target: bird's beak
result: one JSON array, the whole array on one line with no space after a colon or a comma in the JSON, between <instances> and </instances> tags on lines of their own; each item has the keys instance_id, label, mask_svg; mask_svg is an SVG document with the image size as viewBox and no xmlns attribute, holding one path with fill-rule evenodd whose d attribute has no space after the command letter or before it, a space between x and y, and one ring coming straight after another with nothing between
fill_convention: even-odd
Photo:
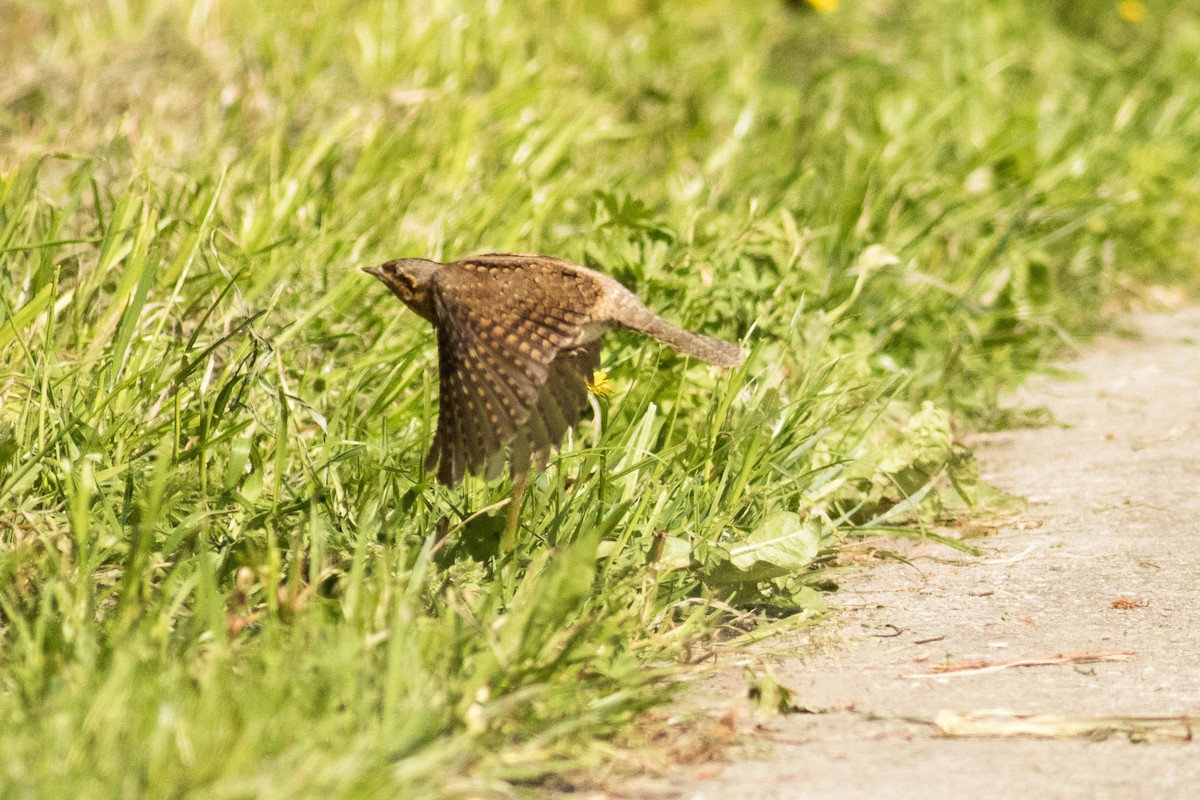
<instances>
[{"instance_id":1,"label":"bird's beak","mask_svg":"<svg viewBox=\"0 0 1200 800\"><path fill-rule=\"evenodd\" d=\"M362 267L362 271L367 273L377 278L382 279L382 271L377 267Z\"/></svg>"}]
</instances>

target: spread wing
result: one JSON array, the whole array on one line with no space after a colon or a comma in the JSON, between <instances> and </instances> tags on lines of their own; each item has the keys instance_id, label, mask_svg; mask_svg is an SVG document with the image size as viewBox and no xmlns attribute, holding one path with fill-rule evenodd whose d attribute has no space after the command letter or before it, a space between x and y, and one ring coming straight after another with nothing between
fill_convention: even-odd
<instances>
[{"instance_id":1,"label":"spread wing","mask_svg":"<svg viewBox=\"0 0 1200 800\"><path fill-rule=\"evenodd\" d=\"M512 475L525 472L532 460L542 467L550 451L560 445L566 430L575 424L586 401L586 382L599 362L599 339L578 347L581 316L535 308L516 308L491 286L492 297L481 296L475 285L457 286L439 286L435 292L439 358L439 418L433 444L427 459L427 469L438 465L438 480L453 486L468 472L494 477L500 470L505 446L512 448Z\"/></svg>"},{"instance_id":2,"label":"spread wing","mask_svg":"<svg viewBox=\"0 0 1200 800\"><path fill-rule=\"evenodd\" d=\"M542 386L526 425L518 432L512 444L511 471L514 476L526 471L531 461L540 468L544 467L550 451L560 446L566 431L575 425L583 408L587 402L587 384L599 366L601 341L597 340L583 346L561 350L549 366L548 378Z\"/></svg>"}]
</instances>

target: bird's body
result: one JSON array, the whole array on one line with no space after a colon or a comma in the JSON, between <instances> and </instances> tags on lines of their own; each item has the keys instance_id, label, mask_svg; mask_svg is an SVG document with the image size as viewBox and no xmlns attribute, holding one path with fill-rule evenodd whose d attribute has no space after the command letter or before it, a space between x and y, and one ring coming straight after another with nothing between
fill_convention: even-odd
<instances>
[{"instance_id":1,"label":"bird's body","mask_svg":"<svg viewBox=\"0 0 1200 800\"><path fill-rule=\"evenodd\" d=\"M488 254L444 264L423 259L401 259L366 269L437 330L439 359L439 420L427 466L438 465L438 480L453 485L467 472L493 475L500 470L505 446L510 450L512 475L523 475L532 461L540 466L576 422L587 401L587 385L599 363L601 339L607 331L619 327L639 331L658 338L683 353L727 368L740 364L745 356L736 345L674 327L646 308L635 295L611 277L562 259L536 255Z\"/></svg>"}]
</instances>

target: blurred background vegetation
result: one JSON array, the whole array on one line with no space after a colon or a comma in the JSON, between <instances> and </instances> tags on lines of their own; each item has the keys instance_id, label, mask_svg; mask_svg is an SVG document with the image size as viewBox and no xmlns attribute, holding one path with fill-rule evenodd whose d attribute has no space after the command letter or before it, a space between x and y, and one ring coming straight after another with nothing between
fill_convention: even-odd
<instances>
[{"instance_id":1,"label":"blurred background vegetation","mask_svg":"<svg viewBox=\"0 0 1200 800\"><path fill-rule=\"evenodd\" d=\"M998 393L1132 308L1160 307L1195 290L1200 232L1200 10L1196 3L1087 0L761 2L326 0L300 5L273 0L0 0L0 543L0 795L231 797L501 796L617 755L642 710L670 700L678 673L758 615L759 634L812 621L839 578L839 554L878 534L938 538L969 548L941 524L987 505L959 432L1012 421L997 408ZM508 486L473 480L456 492L432 485L420 466L437 411L431 331L356 268L405 254L447 259L488 249L554 253L614 274L672 320L744 342L753 355L745 368L725 377L636 338L611 337L604 361L615 390L530 491L517 553L491 561Z\"/></svg>"}]
</instances>

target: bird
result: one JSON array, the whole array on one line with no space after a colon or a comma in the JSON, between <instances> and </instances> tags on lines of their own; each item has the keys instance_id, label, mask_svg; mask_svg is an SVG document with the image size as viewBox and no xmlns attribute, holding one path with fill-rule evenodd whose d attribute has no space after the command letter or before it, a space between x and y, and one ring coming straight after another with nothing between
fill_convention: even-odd
<instances>
[{"instance_id":1,"label":"bird","mask_svg":"<svg viewBox=\"0 0 1200 800\"><path fill-rule=\"evenodd\" d=\"M746 353L735 344L675 327L647 308L634 293L608 275L561 258L531 254L489 253L445 263L422 258L402 258L362 269L388 287L408 308L435 326L438 355L439 405L437 425L425 465L442 483L453 487L468 473L494 478L500 474L507 449L512 479L522 486L531 464L542 470L551 451L560 447L565 432L576 424L587 401L588 386L600 364L601 338L612 329L627 329L652 336L684 354L727 369L742 365Z\"/></svg>"}]
</instances>

